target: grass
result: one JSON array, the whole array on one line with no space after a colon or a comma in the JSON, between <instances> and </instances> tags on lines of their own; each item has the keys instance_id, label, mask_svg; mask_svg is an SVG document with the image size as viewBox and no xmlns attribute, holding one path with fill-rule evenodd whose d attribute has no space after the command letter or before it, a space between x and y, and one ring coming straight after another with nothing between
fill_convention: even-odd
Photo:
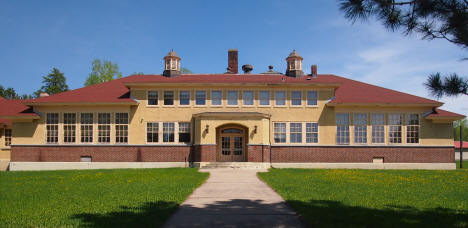
<instances>
[{"instance_id":1,"label":"grass","mask_svg":"<svg viewBox=\"0 0 468 228\"><path fill-rule=\"evenodd\" d=\"M448 171L402 170L361 170L293 169L272 169L267 173L259 173L258 175L282 196L302 217L310 226L317 227L468 227L468 169Z\"/></svg>"},{"instance_id":2,"label":"grass","mask_svg":"<svg viewBox=\"0 0 468 228\"><path fill-rule=\"evenodd\" d=\"M468 169L468 160L464 160L463 163L463 169ZM460 169L460 161L456 161L457 169Z\"/></svg>"},{"instance_id":3,"label":"grass","mask_svg":"<svg viewBox=\"0 0 468 228\"><path fill-rule=\"evenodd\" d=\"M9 172L0 172L0 227L135 227L160 227L166 220L196 187L202 184L207 177L208 173L199 173L197 169L179 168L180 169L139 169L105 170L59 171Z\"/></svg>"}]
</instances>

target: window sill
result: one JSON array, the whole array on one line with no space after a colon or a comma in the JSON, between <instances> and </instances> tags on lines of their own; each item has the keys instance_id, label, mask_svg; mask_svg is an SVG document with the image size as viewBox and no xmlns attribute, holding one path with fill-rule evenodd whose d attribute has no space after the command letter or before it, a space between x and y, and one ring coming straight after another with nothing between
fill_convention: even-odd
<instances>
[{"instance_id":1,"label":"window sill","mask_svg":"<svg viewBox=\"0 0 468 228\"><path fill-rule=\"evenodd\" d=\"M146 105L147 108L158 108L161 106L157 105Z\"/></svg>"},{"instance_id":2,"label":"window sill","mask_svg":"<svg viewBox=\"0 0 468 228\"><path fill-rule=\"evenodd\" d=\"M11 150L11 147L9 146L4 146L6 147L1 147L0 150Z\"/></svg>"}]
</instances>

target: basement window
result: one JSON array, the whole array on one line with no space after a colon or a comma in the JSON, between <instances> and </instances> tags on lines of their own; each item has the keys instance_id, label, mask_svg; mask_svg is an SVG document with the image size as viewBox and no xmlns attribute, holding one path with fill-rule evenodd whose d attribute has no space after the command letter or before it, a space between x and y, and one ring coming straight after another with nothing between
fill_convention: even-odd
<instances>
[{"instance_id":1,"label":"basement window","mask_svg":"<svg viewBox=\"0 0 468 228\"><path fill-rule=\"evenodd\" d=\"M80 158L80 162L92 162L92 157L90 156L81 156Z\"/></svg>"}]
</instances>

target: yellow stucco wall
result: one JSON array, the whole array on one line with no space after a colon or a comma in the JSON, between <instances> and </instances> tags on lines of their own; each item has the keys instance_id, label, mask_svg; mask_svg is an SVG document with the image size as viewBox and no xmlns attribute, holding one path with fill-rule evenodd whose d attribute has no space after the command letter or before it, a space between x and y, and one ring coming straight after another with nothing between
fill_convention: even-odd
<instances>
[{"instance_id":1,"label":"yellow stucco wall","mask_svg":"<svg viewBox=\"0 0 468 228\"><path fill-rule=\"evenodd\" d=\"M182 89L173 87L161 88L142 87L131 89L131 96L141 103L137 106L84 105L70 106L37 106L33 109L40 114L41 118L31 122L13 123L13 144L45 144L45 114L49 112L64 113L70 112L81 113L95 112L95 124L97 120L96 113L103 112L129 112L129 144L146 144L146 122L191 122L195 133L193 144L216 144L216 128L222 125L233 123L243 125L249 129L249 144L269 144L273 137L272 122L319 122L319 145L336 145L335 140L336 129L335 116L336 112L361 113L368 113L368 125L370 121L370 113L420 113L420 143L411 145L426 145L449 146L453 145L453 133L451 124L436 124L424 119L423 115L432 109L428 107L402 107L398 108L378 107L332 107L324 105L334 94L334 88L318 87L314 88L298 87L279 88L275 86L253 86L245 85L244 90L255 91L255 99L254 106L248 107L242 106L242 90L227 86L220 86L216 87L206 85L198 87L189 86ZM251 119L216 117L194 119L192 115L204 112L257 112L271 115L271 119L265 118ZM303 90L303 105L299 107L291 107L289 97L292 90ZM223 105L218 107L210 106L210 90L223 90ZM275 107L274 102L274 90L282 90L287 91L287 105L283 107ZM307 107L305 96L306 90L318 90L318 105L314 107ZM226 95L227 90L239 90L239 97L238 106L234 107L227 106ZM267 90L271 91L270 96L270 106L261 108L258 104L258 91ZM180 90L191 91L191 105L182 107L177 104ZM159 106L147 106L147 90L159 90ZM207 90L207 106L195 106L195 90ZM175 106L163 106L163 94L164 90L175 91ZM59 124L59 143L62 143L63 127ZM353 145L353 128L351 124L350 131L350 145ZM111 144L115 142L114 129L111 129ZM368 130L368 142L371 142L371 129L370 124ZM207 125L209 126L209 133L202 134ZM403 145L405 145L405 127L403 127ZM257 125L257 133L251 132ZM60 124L64 117L60 114ZM387 134L388 127L385 128ZM97 134L95 129L95 138Z\"/></svg>"}]
</instances>

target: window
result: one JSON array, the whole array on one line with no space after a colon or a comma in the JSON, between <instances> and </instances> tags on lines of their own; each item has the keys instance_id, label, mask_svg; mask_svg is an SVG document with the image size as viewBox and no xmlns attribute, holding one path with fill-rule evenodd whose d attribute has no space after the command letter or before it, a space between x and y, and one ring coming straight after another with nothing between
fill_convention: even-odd
<instances>
[{"instance_id":1,"label":"window","mask_svg":"<svg viewBox=\"0 0 468 228\"><path fill-rule=\"evenodd\" d=\"M147 123L147 142L150 143L154 143L158 142L159 134L159 123L155 122L151 123Z\"/></svg>"},{"instance_id":2,"label":"window","mask_svg":"<svg viewBox=\"0 0 468 228\"><path fill-rule=\"evenodd\" d=\"M260 91L259 94L259 104L263 106L269 106L270 104L270 91Z\"/></svg>"},{"instance_id":3,"label":"window","mask_svg":"<svg viewBox=\"0 0 468 228\"><path fill-rule=\"evenodd\" d=\"M196 105L206 105L206 92L204 91L196 91Z\"/></svg>"},{"instance_id":4,"label":"window","mask_svg":"<svg viewBox=\"0 0 468 228\"><path fill-rule=\"evenodd\" d=\"M111 114L109 113L98 113L98 142L101 143L110 143L110 139L111 139L110 135L111 125Z\"/></svg>"},{"instance_id":5,"label":"window","mask_svg":"<svg viewBox=\"0 0 468 228\"><path fill-rule=\"evenodd\" d=\"M222 91L211 91L211 105L222 105Z\"/></svg>"},{"instance_id":6,"label":"window","mask_svg":"<svg viewBox=\"0 0 468 228\"><path fill-rule=\"evenodd\" d=\"M179 142L189 143L191 140L191 136L190 131L191 133L190 127L190 123L186 122L179 122L179 133L178 131L179 138Z\"/></svg>"},{"instance_id":7,"label":"window","mask_svg":"<svg viewBox=\"0 0 468 228\"><path fill-rule=\"evenodd\" d=\"M158 91L148 91L148 105L158 105Z\"/></svg>"},{"instance_id":8,"label":"window","mask_svg":"<svg viewBox=\"0 0 468 228\"><path fill-rule=\"evenodd\" d=\"M243 105L250 105L250 106L254 105L254 92L252 91L244 91L243 94Z\"/></svg>"},{"instance_id":9,"label":"window","mask_svg":"<svg viewBox=\"0 0 468 228\"><path fill-rule=\"evenodd\" d=\"M367 114L361 113L356 113L355 112L353 121L354 129L354 142L358 144L363 144L367 143Z\"/></svg>"},{"instance_id":10,"label":"window","mask_svg":"<svg viewBox=\"0 0 468 228\"><path fill-rule=\"evenodd\" d=\"M59 119L59 114L57 113L47 113L46 118L46 142L55 144L58 143Z\"/></svg>"},{"instance_id":11,"label":"window","mask_svg":"<svg viewBox=\"0 0 468 228\"><path fill-rule=\"evenodd\" d=\"M406 117L406 124L407 134L406 132L407 143L419 143L419 115L417 114L407 114Z\"/></svg>"},{"instance_id":12,"label":"window","mask_svg":"<svg viewBox=\"0 0 468 228\"><path fill-rule=\"evenodd\" d=\"M383 114L373 114L371 115L372 131L372 143L384 143L385 141L384 124L385 126L385 115Z\"/></svg>"},{"instance_id":13,"label":"window","mask_svg":"<svg viewBox=\"0 0 468 228\"><path fill-rule=\"evenodd\" d=\"M175 124L173 123L163 123L163 142L174 142L174 134Z\"/></svg>"},{"instance_id":14,"label":"window","mask_svg":"<svg viewBox=\"0 0 468 228\"><path fill-rule=\"evenodd\" d=\"M291 94L291 105L294 106L301 106L302 104L302 92L300 91L292 91Z\"/></svg>"},{"instance_id":15,"label":"window","mask_svg":"<svg viewBox=\"0 0 468 228\"><path fill-rule=\"evenodd\" d=\"M350 140L349 125L349 114L347 113L337 113L336 116L336 123L337 127L336 138L336 143L339 144L349 144Z\"/></svg>"},{"instance_id":16,"label":"window","mask_svg":"<svg viewBox=\"0 0 468 228\"><path fill-rule=\"evenodd\" d=\"M164 105L174 105L174 92L172 91L164 91Z\"/></svg>"},{"instance_id":17,"label":"window","mask_svg":"<svg viewBox=\"0 0 468 228\"><path fill-rule=\"evenodd\" d=\"M317 104L317 98L318 96L317 91L307 91L307 106L316 106Z\"/></svg>"},{"instance_id":18,"label":"window","mask_svg":"<svg viewBox=\"0 0 468 228\"><path fill-rule=\"evenodd\" d=\"M12 129L4 129L5 142L4 143L5 146L11 146L12 138Z\"/></svg>"},{"instance_id":19,"label":"window","mask_svg":"<svg viewBox=\"0 0 468 228\"><path fill-rule=\"evenodd\" d=\"M83 143L92 143L93 141L93 113L81 113L80 120L81 141Z\"/></svg>"},{"instance_id":20,"label":"window","mask_svg":"<svg viewBox=\"0 0 468 228\"><path fill-rule=\"evenodd\" d=\"M402 143L402 119L402 115L400 114L389 114L389 142L392 143Z\"/></svg>"},{"instance_id":21,"label":"window","mask_svg":"<svg viewBox=\"0 0 468 228\"><path fill-rule=\"evenodd\" d=\"M74 113L64 113L63 116L63 141L65 143L75 143L76 141L76 114Z\"/></svg>"},{"instance_id":22,"label":"window","mask_svg":"<svg viewBox=\"0 0 468 228\"><path fill-rule=\"evenodd\" d=\"M286 123L274 123L274 139L275 143L285 143L286 141Z\"/></svg>"},{"instance_id":23,"label":"window","mask_svg":"<svg viewBox=\"0 0 468 228\"><path fill-rule=\"evenodd\" d=\"M318 123L306 123L306 143L318 143Z\"/></svg>"},{"instance_id":24,"label":"window","mask_svg":"<svg viewBox=\"0 0 468 228\"><path fill-rule=\"evenodd\" d=\"M238 103L238 92L236 91L229 91L227 92L227 96L228 102L227 100L227 105L237 105Z\"/></svg>"},{"instance_id":25,"label":"window","mask_svg":"<svg viewBox=\"0 0 468 228\"><path fill-rule=\"evenodd\" d=\"M302 141L302 123L290 123L290 142L293 143L301 143Z\"/></svg>"},{"instance_id":26,"label":"window","mask_svg":"<svg viewBox=\"0 0 468 228\"><path fill-rule=\"evenodd\" d=\"M179 94L179 105L183 106L186 105L190 105L190 91L180 91Z\"/></svg>"},{"instance_id":27,"label":"window","mask_svg":"<svg viewBox=\"0 0 468 228\"><path fill-rule=\"evenodd\" d=\"M128 113L116 113L115 116L115 130L116 128L115 141L117 143L128 143L128 122L129 116L128 118Z\"/></svg>"},{"instance_id":28,"label":"window","mask_svg":"<svg viewBox=\"0 0 468 228\"><path fill-rule=\"evenodd\" d=\"M286 104L286 92L284 91L276 91L275 94L275 105L278 106L285 106Z\"/></svg>"}]
</instances>

